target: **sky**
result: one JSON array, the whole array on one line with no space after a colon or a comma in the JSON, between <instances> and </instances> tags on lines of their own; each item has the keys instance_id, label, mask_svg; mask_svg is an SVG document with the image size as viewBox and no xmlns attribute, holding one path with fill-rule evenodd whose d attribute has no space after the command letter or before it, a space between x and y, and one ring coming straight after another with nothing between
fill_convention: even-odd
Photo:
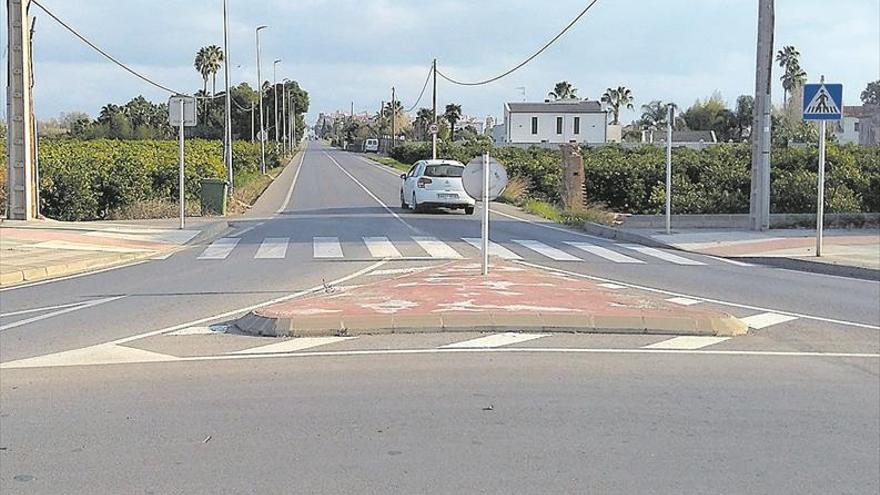
<instances>
[{"instance_id":1,"label":"sky","mask_svg":"<svg viewBox=\"0 0 880 495\"><path fill-rule=\"evenodd\" d=\"M233 82L256 82L254 27L263 23L270 26L261 33L263 79L273 78L272 61L281 58L276 77L296 79L310 93L311 107L307 121L312 123L319 112L348 111L352 101L356 112L377 112L381 101L390 99L392 85L406 108L414 105L435 56L441 71L459 80L477 80L495 76L522 61L558 32L588 3L583 0L270 0L229 0L231 73ZM502 117L504 102L521 100L542 101L557 81L568 80L578 89L578 96L597 100L607 87L628 86L634 94L636 110L622 113L624 123L638 117L638 107L652 100L674 101L683 108L718 91L732 107L739 94L753 94L758 0L600 0L586 16L544 54L515 73L493 84L476 87L457 87L441 80L438 85L438 107L451 102L461 104L466 115ZM191 65L198 47L222 43L222 0L39 0L43 5L105 50L151 78L178 91L191 92L201 88L201 78ZM869 81L880 79L880 0L776 0L776 49L792 44L802 53L801 64L812 82L824 74L827 81L844 83L844 104L859 104L859 94ZM140 94L154 101L165 101L169 95L140 81L100 57L34 6L37 22L34 43L37 118L56 117L60 112L83 111L94 116L107 102L122 103ZM774 102L782 102L779 67L774 69ZM430 107L430 86L419 106ZM6 39L6 9L2 9L2 28Z\"/></svg>"}]
</instances>

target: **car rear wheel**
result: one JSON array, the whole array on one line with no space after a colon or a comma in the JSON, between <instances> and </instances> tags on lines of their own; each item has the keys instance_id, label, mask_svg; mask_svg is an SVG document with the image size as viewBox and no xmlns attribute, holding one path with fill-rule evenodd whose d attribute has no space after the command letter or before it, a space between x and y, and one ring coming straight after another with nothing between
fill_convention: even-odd
<instances>
[{"instance_id":1,"label":"car rear wheel","mask_svg":"<svg viewBox=\"0 0 880 495\"><path fill-rule=\"evenodd\" d=\"M411 207L412 205L412 210L417 213L422 211L422 209L419 205L417 201L415 193L413 193Z\"/></svg>"},{"instance_id":2,"label":"car rear wheel","mask_svg":"<svg viewBox=\"0 0 880 495\"><path fill-rule=\"evenodd\" d=\"M404 209L404 210L409 209L409 205L406 202L404 198L404 194L402 190L401 190L400 194L401 208Z\"/></svg>"},{"instance_id":3,"label":"car rear wheel","mask_svg":"<svg viewBox=\"0 0 880 495\"><path fill-rule=\"evenodd\" d=\"M475 207L473 206L466 206L464 209L466 215L471 215L474 213L475 209Z\"/></svg>"}]
</instances>

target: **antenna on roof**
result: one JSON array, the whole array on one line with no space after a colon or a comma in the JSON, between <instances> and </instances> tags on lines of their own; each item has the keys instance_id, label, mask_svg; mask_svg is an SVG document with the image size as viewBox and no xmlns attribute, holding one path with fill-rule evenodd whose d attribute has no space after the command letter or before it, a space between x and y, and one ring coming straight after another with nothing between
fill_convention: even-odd
<instances>
[{"instance_id":1,"label":"antenna on roof","mask_svg":"<svg viewBox=\"0 0 880 495\"><path fill-rule=\"evenodd\" d=\"M526 96L526 87L524 86L514 88L516 89L521 93L522 97L522 101L525 102L527 101Z\"/></svg>"}]
</instances>

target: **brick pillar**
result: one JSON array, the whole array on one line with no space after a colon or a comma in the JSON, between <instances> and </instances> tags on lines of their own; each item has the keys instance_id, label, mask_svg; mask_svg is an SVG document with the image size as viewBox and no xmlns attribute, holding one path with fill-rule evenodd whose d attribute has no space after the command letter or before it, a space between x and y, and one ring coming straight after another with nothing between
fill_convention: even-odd
<instances>
[{"instance_id":1,"label":"brick pillar","mask_svg":"<svg viewBox=\"0 0 880 495\"><path fill-rule=\"evenodd\" d=\"M561 187L560 195L565 208L571 210L580 210L585 206L584 185L584 171L583 158L578 144L563 144L561 148L563 159L563 174L560 187Z\"/></svg>"}]
</instances>

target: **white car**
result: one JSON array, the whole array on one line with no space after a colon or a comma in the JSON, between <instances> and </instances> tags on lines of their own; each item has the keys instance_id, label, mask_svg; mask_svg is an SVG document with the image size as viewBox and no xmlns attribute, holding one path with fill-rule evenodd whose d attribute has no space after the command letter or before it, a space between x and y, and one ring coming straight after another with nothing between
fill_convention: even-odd
<instances>
[{"instance_id":1,"label":"white car","mask_svg":"<svg viewBox=\"0 0 880 495\"><path fill-rule=\"evenodd\" d=\"M379 143L378 139L372 138L367 138L363 143L363 152L368 153L378 153L379 149Z\"/></svg>"},{"instance_id":2,"label":"white car","mask_svg":"<svg viewBox=\"0 0 880 495\"><path fill-rule=\"evenodd\" d=\"M401 207L418 212L426 208L440 207L454 209L463 209L467 215L473 214L476 201L465 192L462 182L463 164L459 162L450 160L423 160L415 163L408 173L401 175L402 183L400 191Z\"/></svg>"}]
</instances>

